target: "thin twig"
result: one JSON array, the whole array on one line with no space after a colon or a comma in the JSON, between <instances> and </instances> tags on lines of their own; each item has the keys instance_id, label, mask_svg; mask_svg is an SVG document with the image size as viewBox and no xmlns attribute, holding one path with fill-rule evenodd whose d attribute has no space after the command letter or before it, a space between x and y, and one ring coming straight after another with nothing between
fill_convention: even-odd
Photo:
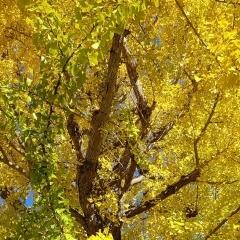
<instances>
[{"instance_id":1,"label":"thin twig","mask_svg":"<svg viewBox=\"0 0 240 240\"><path fill-rule=\"evenodd\" d=\"M220 222L215 228L211 229L209 233L205 236L204 240L207 240L208 239L220 229L229 219L230 218L234 215L240 211L240 206L238 206L235 210L231 212L231 214Z\"/></svg>"},{"instance_id":2,"label":"thin twig","mask_svg":"<svg viewBox=\"0 0 240 240\"><path fill-rule=\"evenodd\" d=\"M194 140L194 149L196 164L197 169L199 167L199 163L200 159L199 161L198 148L198 143L200 140L203 134L206 132L207 128L211 122L211 120L214 114L219 98L220 95L218 94L215 100L213 107L209 116L204 126L201 131L201 132L198 137Z\"/></svg>"},{"instance_id":3,"label":"thin twig","mask_svg":"<svg viewBox=\"0 0 240 240\"><path fill-rule=\"evenodd\" d=\"M193 25L192 23L186 14L183 8L179 2L178 0L175 0L176 3L179 8L187 21L190 26L193 30L195 34L198 38L205 48L208 48L207 44L205 43L199 34L196 29Z\"/></svg>"}]
</instances>

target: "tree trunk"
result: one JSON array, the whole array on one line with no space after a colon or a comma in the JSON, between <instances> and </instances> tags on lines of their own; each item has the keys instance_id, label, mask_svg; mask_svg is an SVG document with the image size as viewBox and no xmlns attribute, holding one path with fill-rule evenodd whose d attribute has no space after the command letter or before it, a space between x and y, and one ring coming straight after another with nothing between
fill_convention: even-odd
<instances>
[{"instance_id":1,"label":"tree trunk","mask_svg":"<svg viewBox=\"0 0 240 240\"><path fill-rule=\"evenodd\" d=\"M112 231L112 235L114 240L121 240L121 226L116 226L118 227L113 227Z\"/></svg>"}]
</instances>

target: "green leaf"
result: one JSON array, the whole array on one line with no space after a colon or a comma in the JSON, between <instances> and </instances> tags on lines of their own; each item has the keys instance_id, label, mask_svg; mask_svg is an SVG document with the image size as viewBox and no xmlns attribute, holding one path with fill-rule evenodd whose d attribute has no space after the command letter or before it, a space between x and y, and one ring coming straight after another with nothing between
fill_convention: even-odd
<instances>
[{"instance_id":1,"label":"green leaf","mask_svg":"<svg viewBox=\"0 0 240 240\"><path fill-rule=\"evenodd\" d=\"M98 64L98 60L97 59L98 53L96 52L94 53L88 54L88 57L90 66L94 66Z\"/></svg>"},{"instance_id":2,"label":"green leaf","mask_svg":"<svg viewBox=\"0 0 240 240\"><path fill-rule=\"evenodd\" d=\"M135 16L135 23L139 23L142 18L144 15L144 11L142 11L138 12Z\"/></svg>"},{"instance_id":3,"label":"green leaf","mask_svg":"<svg viewBox=\"0 0 240 240\"><path fill-rule=\"evenodd\" d=\"M124 32L125 27L125 23L123 22L122 21L120 25L119 23L115 29L114 27L114 32L118 34L122 34L123 30Z\"/></svg>"},{"instance_id":4,"label":"green leaf","mask_svg":"<svg viewBox=\"0 0 240 240\"><path fill-rule=\"evenodd\" d=\"M64 208L60 208L55 210L56 212L56 213L60 214L64 212L66 209Z\"/></svg>"},{"instance_id":5,"label":"green leaf","mask_svg":"<svg viewBox=\"0 0 240 240\"><path fill-rule=\"evenodd\" d=\"M27 86L30 86L33 80L29 78L26 78L26 82Z\"/></svg>"},{"instance_id":6,"label":"green leaf","mask_svg":"<svg viewBox=\"0 0 240 240\"><path fill-rule=\"evenodd\" d=\"M99 48L100 42L99 40L98 42L97 42L92 45L92 48L97 49Z\"/></svg>"},{"instance_id":7,"label":"green leaf","mask_svg":"<svg viewBox=\"0 0 240 240\"><path fill-rule=\"evenodd\" d=\"M65 240L66 239L71 240L75 240L75 237L74 239L72 235L68 233L64 233Z\"/></svg>"},{"instance_id":8,"label":"green leaf","mask_svg":"<svg viewBox=\"0 0 240 240\"><path fill-rule=\"evenodd\" d=\"M50 46L49 51L50 55L55 56L58 54L58 45L56 41Z\"/></svg>"},{"instance_id":9,"label":"green leaf","mask_svg":"<svg viewBox=\"0 0 240 240\"><path fill-rule=\"evenodd\" d=\"M68 60L68 56L64 57L62 57L59 61L59 65L61 68L65 65L67 60Z\"/></svg>"},{"instance_id":10,"label":"green leaf","mask_svg":"<svg viewBox=\"0 0 240 240\"><path fill-rule=\"evenodd\" d=\"M81 12L79 7L75 7L75 15L77 20L81 20L82 18Z\"/></svg>"},{"instance_id":11,"label":"green leaf","mask_svg":"<svg viewBox=\"0 0 240 240\"><path fill-rule=\"evenodd\" d=\"M81 88L83 84L86 79L86 75L85 71L80 71L79 75L78 75L76 80L77 82L77 87L78 89Z\"/></svg>"},{"instance_id":12,"label":"green leaf","mask_svg":"<svg viewBox=\"0 0 240 240\"><path fill-rule=\"evenodd\" d=\"M31 0L18 0L17 3L20 10L23 11L27 5L28 5L33 1Z\"/></svg>"},{"instance_id":13,"label":"green leaf","mask_svg":"<svg viewBox=\"0 0 240 240\"><path fill-rule=\"evenodd\" d=\"M57 96L58 95L51 94L53 93L48 93L47 98L47 100L51 103L53 103L55 100Z\"/></svg>"},{"instance_id":14,"label":"green leaf","mask_svg":"<svg viewBox=\"0 0 240 240\"><path fill-rule=\"evenodd\" d=\"M38 46L38 43L40 34L38 33L33 33L32 38L33 42L35 46Z\"/></svg>"}]
</instances>

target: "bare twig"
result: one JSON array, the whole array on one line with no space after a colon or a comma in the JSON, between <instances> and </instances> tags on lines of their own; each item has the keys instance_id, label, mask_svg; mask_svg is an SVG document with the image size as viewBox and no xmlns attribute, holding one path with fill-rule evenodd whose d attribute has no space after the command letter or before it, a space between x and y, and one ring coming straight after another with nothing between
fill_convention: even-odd
<instances>
[{"instance_id":1,"label":"bare twig","mask_svg":"<svg viewBox=\"0 0 240 240\"><path fill-rule=\"evenodd\" d=\"M210 185L220 185L225 184L229 185L234 183L239 182L239 180L227 181L220 181L214 182L216 181L209 181L199 180L196 182L205 183L206 183Z\"/></svg>"},{"instance_id":2,"label":"bare twig","mask_svg":"<svg viewBox=\"0 0 240 240\"><path fill-rule=\"evenodd\" d=\"M15 28L8 26L6 27L5 28L5 29L9 29L13 31L20 33L19 34L29 38L31 38L31 35L25 33Z\"/></svg>"},{"instance_id":3,"label":"bare twig","mask_svg":"<svg viewBox=\"0 0 240 240\"><path fill-rule=\"evenodd\" d=\"M201 138L205 132L206 132L207 128L211 122L211 120L214 114L219 98L220 95L218 94L215 100L210 114L209 115L209 116L206 122L199 135L194 141L194 151L196 163L196 166L198 169L200 162L198 151L198 144Z\"/></svg>"},{"instance_id":4,"label":"bare twig","mask_svg":"<svg viewBox=\"0 0 240 240\"><path fill-rule=\"evenodd\" d=\"M230 218L234 215L238 213L240 210L240 206L238 206L235 210L231 212L231 214L220 222L215 228L211 229L207 235L205 236L204 240L207 240L208 239L220 229L229 219Z\"/></svg>"},{"instance_id":5,"label":"bare twig","mask_svg":"<svg viewBox=\"0 0 240 240\"><path fill-rule=\"evenodd\" d=\"M175 1L177 5L181 11L183 15L187 21L190 26L193 30L195 34L198 38L205 48L208 48L207 44L205 43L199 34L196 29L193 25L192 23L186 14L183 8L179 2L180 1L176 0Z\"/></svg>"}]
</instances>

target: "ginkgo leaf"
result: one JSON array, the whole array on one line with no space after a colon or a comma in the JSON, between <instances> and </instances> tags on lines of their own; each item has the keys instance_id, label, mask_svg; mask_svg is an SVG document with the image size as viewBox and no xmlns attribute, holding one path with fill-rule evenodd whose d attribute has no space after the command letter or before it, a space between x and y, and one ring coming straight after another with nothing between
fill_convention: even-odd
<instances>
[{"instance_id":1,"label":"ginkgo leaf","mask_svg":"<svg viewBox=\"0 0 240 240\"><path fill-rule=\"evenodd\" d=\"M29 78L26 78L26 82L27 86L30 86L33 80Z\"/></svg>"},{"instance_id":2,"label":"ginkgo leaf","mask_svg":"<svg viewBox=\"0 0 240 240\"><path fill-rule=\"evenodd\" d=\"M81 12L79 7L75 7L75 15L77 20L81 20L82 18Z\"/></svg>"},{"instance_id":3,"label":"ginkgo leaf","mask_svg":"<svg viewBox=\"0 0 240 240\"><path fill-rule=\"evenodd\" d=\"M100 41L97 42L92 45L92 48L97 49L98 49L99 45L100 45Z\"/></svg>"},{"instance_id":4,"label":"ginkgo leaf","mask_svg":"<svg viewBox=\"0 0 240 240\"><path fill-rule=\"evenodd\" d=\"M25 6L31 3L33 1L31 0L18 0L17 2L20 9L23 10L25 9L23 8L27 7Z\"/></svg>"},{"instance_id":5,"label":"ginkgo leaf","mask_svg":"<svg viewBox=\"0 0 240 240\"><path fill-rule=\"evenodd\" d=\"M196 75L194 75L194 80L195 78L196 82L200 82L201 80L201 78Z\"/></svg>"},{"instance_id":6,"label":"ginkgo leaf","mask_svg":"<svg viewBox=\"0 0 240 240\"><path fill-rule=\"evenodd\" d=\"M41 1L23 0L13 1L1 0L0 4L1 14L0 41L0 208L0 233L2 239L130 239L201 239L205 238L238 239L240 173L239 156L240 143L239 124L240 89L239 64L240 33L239 9L236 1L203 1L171 0L165 1L153 0L106 1L70 0Z\"/></svg>"},{"instance_id":7,"label":"ginkgo leaf","mask_svg":"<svg viewBox=\"0 0 240 240\"><path fill-rule=\"evenodd\" d=\"M90 66L94 66L98 64L98 58L97 60L98 54L97 52L94 53L88 54L88 57Z\"/></svg>"}]
</instances>

